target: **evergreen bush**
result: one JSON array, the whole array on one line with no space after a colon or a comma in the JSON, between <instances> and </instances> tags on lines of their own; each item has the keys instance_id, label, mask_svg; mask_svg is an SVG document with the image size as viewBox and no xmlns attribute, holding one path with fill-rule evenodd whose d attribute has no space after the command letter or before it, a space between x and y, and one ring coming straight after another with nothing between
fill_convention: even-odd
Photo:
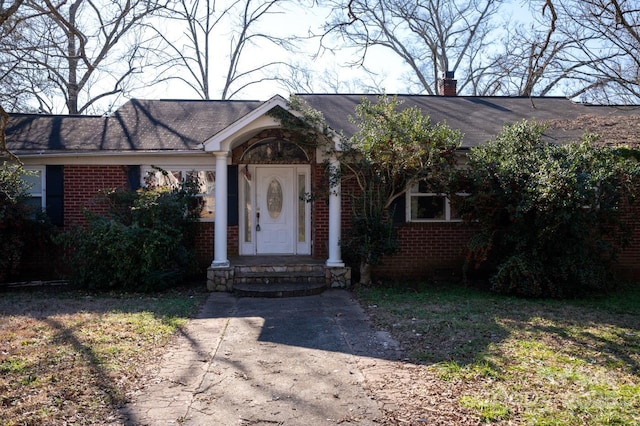
<instances>
[{"instance_id":1,"label":"evergreen bush","mask_svg":"<svg viewBox=\"0 0 640 426\"><path fill-rule=\"evenodd\" d=\"M640 173L637 160L620 156L615 149L594 146L592 137L586 136L583 141L562 145L545 141L542 136L545 127L535 123L523 122L505 128L495 140L471 150L466 167L461 172L462 189L470 195L457 199L464 218L479 230L469 245L468 268L488 265L492 271L491 284L494 291L534 297L570 297L594 290L607 290L611 284L611 264L632 233L632 222L624 219L625 207L633 202Z\"/></svg>"},{"instance_id":2,"label":"evergreen bush","mask_svg":"<svg viewBox=\"0 0 640 426\"><path fill-rule=\"evenodd\" d=\"M30 174L19 164L4 162L0 167L0 254L0 282L16 279L20 279L20 267L26 255L25 250L47 244L51 241L53 228L43 213L29 205L29 185L24 179L25 175Z\"/></svg>"},{"instance_id":3,"label":"evergreen bush","mask_svg":"<svg viewBox=\"0 0 640 426\"><path fill-rule=\"evenodd\" d=\"M134 193L122 190L107 191L104 195L109 201L110 210L107 216L88 215L88 226L78 227L68 232L63 239L68 251L72 282L83 287L99 290L141 291L146 292L161 290L177 284L196 268L193 239L195 235L195 224L200 208L200 200L195 196L197 189L193 182L187 182L178 188L156 187L144 188Z\"/></svg>"}]
</instances>

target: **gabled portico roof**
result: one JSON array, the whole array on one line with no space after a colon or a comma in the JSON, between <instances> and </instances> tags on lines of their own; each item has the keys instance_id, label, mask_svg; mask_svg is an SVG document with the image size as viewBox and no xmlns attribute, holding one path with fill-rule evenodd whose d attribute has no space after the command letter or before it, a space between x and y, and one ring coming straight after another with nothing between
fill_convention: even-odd
<instances>
[{"instance_id":1,"label":"gabled portico roof","mask_svg":"<svg viewBox=\"0 0 640 426\"><path fill-rule=\"evenodd\" d=\"M276 128L281 127L281 123L275 118L267 114L275 108L279 108L294 113L290 108L287 101L278 94L235 121L206 140L202 146L206 152L228 152L239 143L241 143L263 130L271 128Z\"/></svg>"}]
</instances>

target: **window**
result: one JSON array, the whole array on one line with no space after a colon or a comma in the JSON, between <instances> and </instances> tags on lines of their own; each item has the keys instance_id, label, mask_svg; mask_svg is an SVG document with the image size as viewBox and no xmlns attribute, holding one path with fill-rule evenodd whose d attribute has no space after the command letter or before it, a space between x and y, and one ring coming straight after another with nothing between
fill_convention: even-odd
<instances>
[{"instance_id":1,"label":"window","mask_svg":"<svg viewBox=\"0 0 640 426\"><path fill-rule=\"evenodd\" d=\"M200 214L200 219L204 221L212 221L215 216L215 200L214 196L215 190L215 172L213 168L209 169L186 167L173 167L169 166L161 169L149 167L142 169L143 176L146 186L152 185L169 186L176 189L183 181L196 182L199 190L198 197L202 197L203 208Z\"/></svg>"},{"instance_id":2,"label":"window","mask_svg":"<svg viewBox=\"0 0 640 426\"><path fill-rule=\"evenodd\" d=\"M31 197L27 202L31 207L44 211L46 206L46 191L45 168L33 168L27 167L24 169L30 173L25 175L24 174L23 179L29 187L28 192Z\"/></svg>"},{"instance_id":3,"label":"window","mask_svg":"<svg viewBox=\"0 0 640 426\"><path fill-rule=\"evenodd\" d=\"M413 186L407 195L407 221L416 222L432 222L455 221L460 221L461 219L458 213L451 204L449 199L446 195L430 191L424 182Z\"/></svg>"}]
</instances>

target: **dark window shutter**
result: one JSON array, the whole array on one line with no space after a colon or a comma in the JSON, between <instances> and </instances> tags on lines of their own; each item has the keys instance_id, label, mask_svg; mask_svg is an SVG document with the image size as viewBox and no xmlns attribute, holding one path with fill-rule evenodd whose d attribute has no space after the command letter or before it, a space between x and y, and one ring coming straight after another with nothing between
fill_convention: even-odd
<instances>
[{"instance_id":1,"label":"dark window shutter","mask_svg":"<svg viewBox=\"0 0 640 426\"><path fill-rule=\"evenodd\" d=\"M46 168L46 213L54 225L59 226L64 226L64 170L62 165L48 165Z\"/></svg>"},{"instance_id":2,"label":"dark window shutter","mask_svg":"<svg viewBox=\"0 0 640 426\"><path fill-rule=\"evenodd\" d=\"M406 194L403 195L394 200L391 206L391 210L393 213L393 222L396 224L406 223Z\"/></svg>"},{"instance_id":3,"label":"dark window shutter","mask_svg":"<svg viewBox=\"0 0 640 426\"><path fill-rule=\"evenodd\" d=\"M228 207L228 226L235 226L239 224L239 212L238 189L238 165L228 165L228 171L227 169L228 177L227 181Z\"/></svg>"},{"instance_id":4,"label":"dark window shutter","mask_svg":"<svg viewBox=\"0 0 640 426\"><path fill-rule=\"evenodd\" d=\"M133 192L141 188L140 179L140 165L131 165L127 167L127 179L129 190Z\"/></svg>"}]
</instances>

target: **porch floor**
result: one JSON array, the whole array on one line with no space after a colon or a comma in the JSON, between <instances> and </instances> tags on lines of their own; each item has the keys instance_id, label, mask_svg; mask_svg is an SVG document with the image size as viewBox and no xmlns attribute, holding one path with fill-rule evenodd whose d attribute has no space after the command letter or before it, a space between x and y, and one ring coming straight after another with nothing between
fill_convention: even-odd
<instances>
[{"instance_id":1,"label":"porch floor","mask_svg":"<svg viewBox=\"0 0 640 426\"><path fill-rule=\"evenodd\" d=\"M322 265L325 263L325 259L320 259L309 256L277 255L265 255L261 256L237 256L229 259L231 266L253 266L268 265L272 266L277 265L305 265L309 264L316 265Z\"/></svg>"}]
</instances>

